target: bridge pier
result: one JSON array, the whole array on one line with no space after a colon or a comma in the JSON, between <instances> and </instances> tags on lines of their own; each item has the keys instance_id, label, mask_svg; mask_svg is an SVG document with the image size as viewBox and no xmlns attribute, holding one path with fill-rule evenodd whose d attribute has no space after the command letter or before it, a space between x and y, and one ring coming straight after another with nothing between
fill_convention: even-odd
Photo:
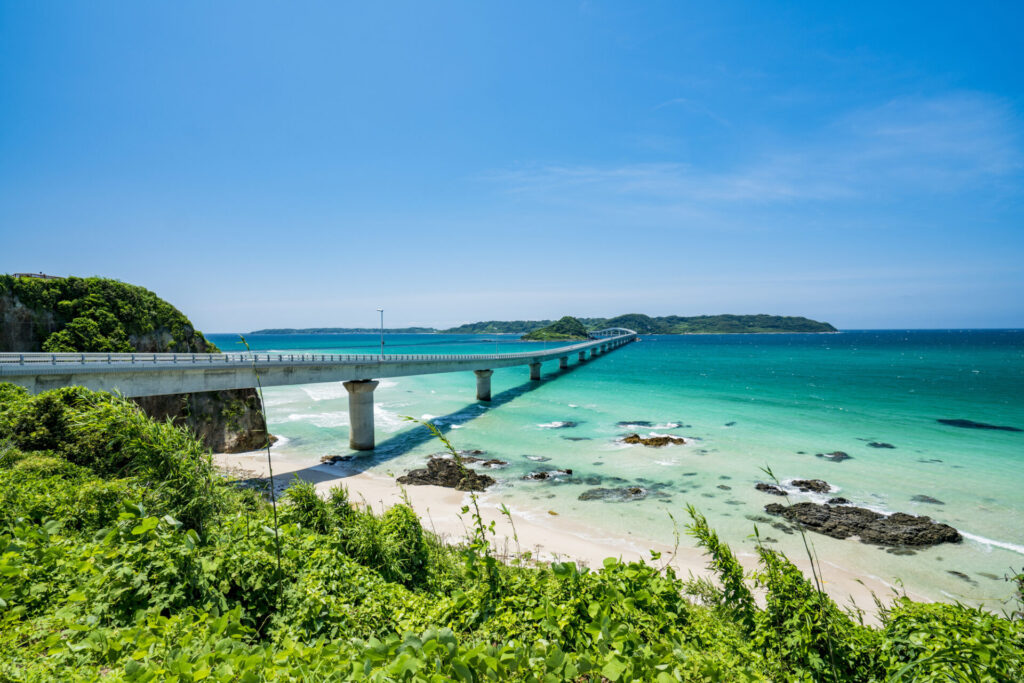
<instances>
[{"instance_id":1,"label":"bridge pier","mask_svg":"<svg viewBox=\"0 0 1024 683\"><path fill-rule=\"evenodd\" d=\"M373 392L379 382L372 380L357 380L342 382L349 394L350 440L350 449L355 450L373 450L375 446Z\"/></svg>"},{"instance_id":2,"label":"bridge pier","mask_svg":"<svg viewBox=\"0 0 1024 683\"><path fill-rule=\"evenodd\" d=\"M539 362L529 363L530 373L530 380L537 381L541 380L541 363Z\"/></svg>"},{"instance_id":3,"label":"bridge pier","mask_svg":"<svg viewBox=\"0 0 1024 683\"><path fill-rule=\"evenodd\" d=\"M599 348L595 346L591 350L591 357L592 359L597 357L600 353Z\"/></svg>"},{"instance_id":4,"label":"bridge pier","mask_svg":"<svg viewBox=\"0 0 1024 683\"><path fill-rule=\"evenodd\" d=\"M559 369L567 369L568 367L568 356L564 356L559 358Z\"/></svg>"},{"instance_id":5,"label":"bridge pier","mask_svg":"<svg viewBox=\"0 0 1024 683\"><path fill-rule=\"evenodd\" d=\"M584 350L585 351L580 351L578 354L578 362L582 362L586 360L586 351Z\"/></svg>"},{"instance_id":6,"label":"bridge pier","mask_svg":"<svg viewBox=\"0 0 1024 683\"><path fill-rule=\"evenodd\" d=\"M491 377L493 374L493 370L487 369L482 370L475 370L477 384L476 397L478 401L491 401Z\"/></svg>"}]
</instances>

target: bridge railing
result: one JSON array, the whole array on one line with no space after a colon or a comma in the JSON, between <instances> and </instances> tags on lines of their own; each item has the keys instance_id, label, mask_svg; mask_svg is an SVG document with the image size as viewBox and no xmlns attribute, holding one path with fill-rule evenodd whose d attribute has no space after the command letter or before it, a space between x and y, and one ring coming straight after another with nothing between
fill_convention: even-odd
<instances>
[{"instance_id":1,"label":"bridge railing","mask_svg":"<svg viewBox=\"0 0 1024 683\"><path fill-rule=\"evenodd\" d=\"M563 347L506 354L394 354L264 353L258 352L207 354L193 353L52 353L40 352L20 353L0 352L0 367L20 366L61 365L103 365L196 366L252 364L258 365L300 363L368 363L426 361L472 361L529 359L539 357L556 357L561 354L569 354L592 347L596 342L588 341ZM601 339L632 338L636 333L629 333Z\"/></svg>"}]
</instances>

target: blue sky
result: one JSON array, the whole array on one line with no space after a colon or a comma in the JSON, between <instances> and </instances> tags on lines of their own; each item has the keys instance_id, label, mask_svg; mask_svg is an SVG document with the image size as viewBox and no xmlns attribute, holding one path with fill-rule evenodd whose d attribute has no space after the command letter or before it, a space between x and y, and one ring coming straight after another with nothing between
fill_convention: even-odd
<instances>
[{"instance_id":1,"label":"blue sky","mask_svg":"<svg viewBox=\"0 0 1024 683\"><path fill-rule=\"evenodd\" d=\"M1024 53L1019 33L1024 14L1021 3L534 3L0 2L0 270L109 276L146 286L174 303L207 332L241 331L266 326L370 326L383 305L388 325L447 325L471 320L556 317L562 315L765 313L805 315L846 327L1024 327Z\"/></svg>"}]
</instances>

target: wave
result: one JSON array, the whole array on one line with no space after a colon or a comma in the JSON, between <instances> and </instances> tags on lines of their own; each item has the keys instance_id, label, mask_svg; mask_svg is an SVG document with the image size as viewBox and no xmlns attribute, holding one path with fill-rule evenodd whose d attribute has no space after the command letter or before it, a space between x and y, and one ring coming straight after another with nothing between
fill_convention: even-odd
<instances>
[{"instance_id":1,"label":"wave","mask_svg":"<svg viewBox=\"0 0 1024 683\"><path fill-rule=\"evenodd\" d=\"M553 421L553 422L537 424L536 426L540 428L547 429L556 429L563 428L571 426L575 426L576 423L568 421Z\"/></svg>"},{"instance_id":2,"label":"wave","mask_svg":"<svg viewBox=\"0 0 1024 683\"><path fill-rule=\"evenodd\" d=\"M302 385L299 387L308 397L314 401L318 401L345 398L349 394L341 382L331 382L329 383L321 383L306 385Z\"/></svg>"},{"instance_id":3,"label":"wave","mask_svg":"<svg viewBox=\"0 0 1024 683\"><path fill-rule=\"evenodd\" d=\"M294 413L287 416L285 420L289 422L303 422L311 424L317 427L328 428L345 426L349 426L349 416L347 411L337 411L329 412L307 413Z\"/></svg>"},{"instance_id":4,"label":"wave","mask_svg":"<svg viewBox=\"0 0 1024 683\"><path fill-rule=\"evenodd\" d=\"M1008 542L990 539L963 531L964 530L958 530L962 536L968 539L988 546L1001 548L1013 552L1024 555L1024 546Z\"/></svg>"}]
</instances>

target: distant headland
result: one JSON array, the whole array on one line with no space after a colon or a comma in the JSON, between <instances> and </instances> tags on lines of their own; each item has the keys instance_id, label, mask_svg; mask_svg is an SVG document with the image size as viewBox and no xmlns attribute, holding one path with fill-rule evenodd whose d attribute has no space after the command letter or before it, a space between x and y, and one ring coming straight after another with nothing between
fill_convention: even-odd
<instances>
[{"instance_id":1,"label":"distant headland","mask_svg":"<svg viewBox=\"0 0 1024 683\"><path fill-rule=\"evenodd\" d=\"M762 314L750 315L725 314L698 316L671 316L654 317L637 313L631 313L610 318L564 317L558 321L550 320L481 321L444 329L428 327L387 328L384 332L392 334L519 334L531 339L570 339L585 335L587 331L613 327L625 327L643 334L710 334L833 333L839 331L831 324L797 316L779 316ZM255 330L249 334L351 334L380 332L379 328L322 327L318 328L271 328ZM578 322L584 331L582 332L572 321ZM546 329L555 326L559 329Z\"/></svg>"}]
</instances>

